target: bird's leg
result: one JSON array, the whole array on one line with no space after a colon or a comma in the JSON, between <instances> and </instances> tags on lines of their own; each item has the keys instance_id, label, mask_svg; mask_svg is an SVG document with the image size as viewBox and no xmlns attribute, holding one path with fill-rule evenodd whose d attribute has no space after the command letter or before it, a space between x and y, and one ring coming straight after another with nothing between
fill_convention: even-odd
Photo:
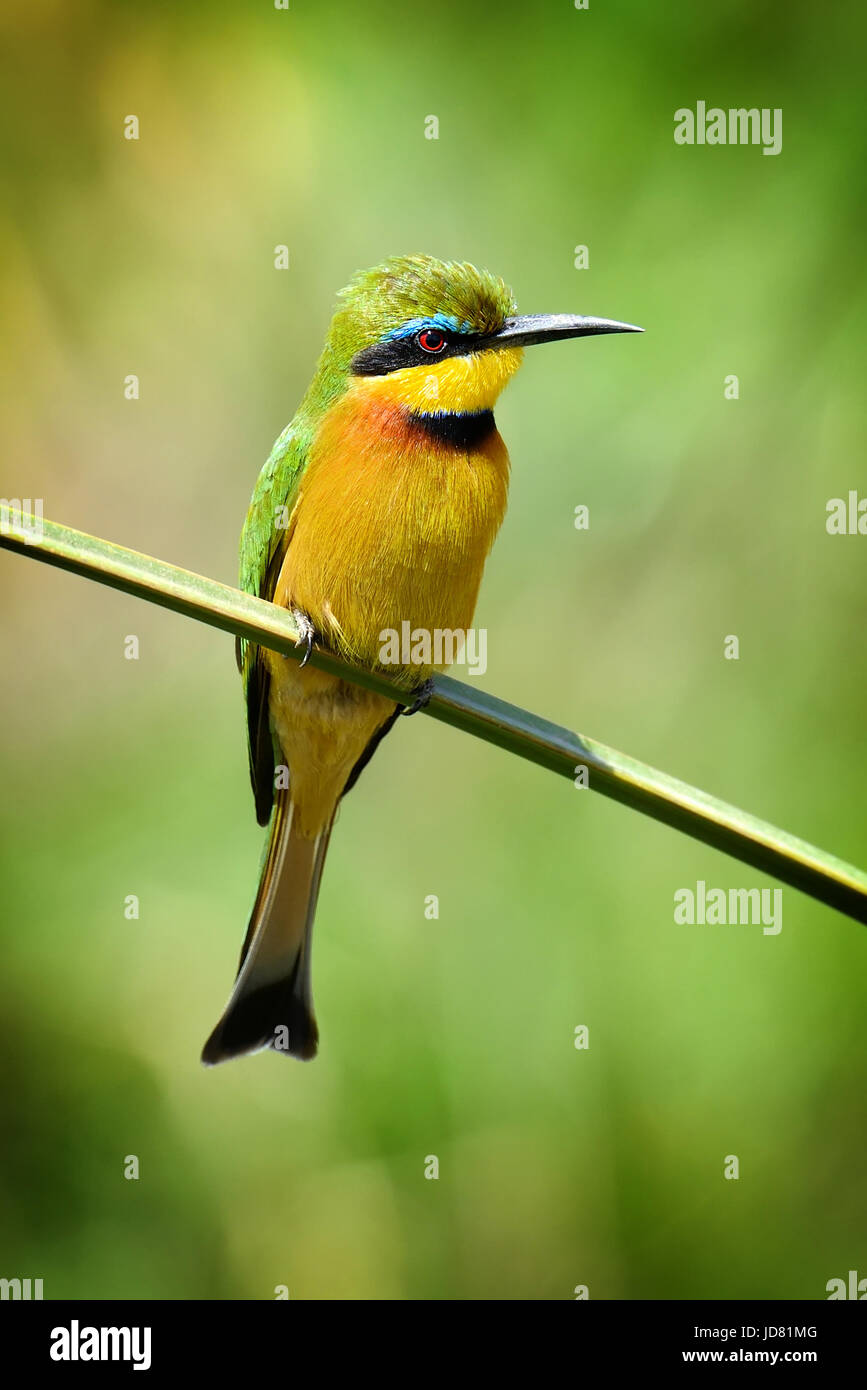
<instances>
[{"instance_id":1,"label":"bird's leg","mask_svg":"<svg viewBox=\"0 0 867 1390\"><path fill-rule=\"evenodd\" d=\"M428 678L412 692L415 697L412 704L401 709L401 715L406 716L414 715L429 704L434 688L433 678Z\"/></svg>"},{"instance_id":2,"label":"bird's leg","mask_svg":"<svg viewBox=\"0 0 867 1390\"><path fill-rule=\"evenodd\" d=\"M305 645L305 653L300 662L300 667L304 667L309 659L312 651L315 633L313 624L308 615L298 608L292 608L291 613L300 633L296 643L297 646Z\"/></svg>"}]
</instances>

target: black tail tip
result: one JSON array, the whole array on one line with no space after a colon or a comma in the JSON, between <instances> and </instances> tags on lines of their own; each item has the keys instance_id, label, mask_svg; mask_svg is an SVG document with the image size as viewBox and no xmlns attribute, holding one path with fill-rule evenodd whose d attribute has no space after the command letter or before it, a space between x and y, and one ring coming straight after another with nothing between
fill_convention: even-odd
<instances>
[{"instance_id":1,"label":"black tail tip","mask_svg":"<svg viewBox=\"0 0 867 1390\"><path fill-rule=\"evenodd\" d=\"M202 1063L209 1067L242 1055L267 1048L302 1061L312 1060L318 1053L318 1029L311 1007L293 991L294 981L288 980L265 986L232 1001L205 1044L201 1056Z\"/></svg>"}]
</instances>

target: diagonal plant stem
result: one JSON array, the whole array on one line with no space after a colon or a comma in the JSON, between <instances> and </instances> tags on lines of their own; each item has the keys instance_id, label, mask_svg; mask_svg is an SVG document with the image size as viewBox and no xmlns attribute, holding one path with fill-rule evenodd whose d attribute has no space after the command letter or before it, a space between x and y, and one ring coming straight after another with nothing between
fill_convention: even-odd
<instances>
[{"instance_id":1,"label":"diagonal plant stem","mask_svg":"<svg viewBox=\"0 0 867 1390\"><path fill-rule=\"evenodd\" d=\"M437 675L426 714L573 780L579 767L587 768L588 787L766 872L862 922L867 922L867 873L783 831L629 757L450 678ZM0 546L87 577L299 659L298 631L290 614L277 606L210 579L22 511L6 508L0 515ZM314 648L311 664L406 705L414 698L380 673L348 665L322 649Z\"/></svg>"}]
</instances>

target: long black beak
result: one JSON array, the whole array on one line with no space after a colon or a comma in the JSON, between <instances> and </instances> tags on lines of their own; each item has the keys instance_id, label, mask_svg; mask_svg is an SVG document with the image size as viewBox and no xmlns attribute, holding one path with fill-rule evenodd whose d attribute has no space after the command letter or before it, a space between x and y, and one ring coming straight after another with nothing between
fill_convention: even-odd
<instances>
[{"instance_id":1,"label":"long black beak","mask_svg":"<svg viewBox=\"0 0 867 1390\"><path fill-rule=\"evenodd\" d=\"M556 314L552 315L525 315L507 319L502 329L482 340L479 346L487 348L499 348L522 347L547 342L600 334L643 332L642 327L603 318Z\"/></svg>"}]
</instances>

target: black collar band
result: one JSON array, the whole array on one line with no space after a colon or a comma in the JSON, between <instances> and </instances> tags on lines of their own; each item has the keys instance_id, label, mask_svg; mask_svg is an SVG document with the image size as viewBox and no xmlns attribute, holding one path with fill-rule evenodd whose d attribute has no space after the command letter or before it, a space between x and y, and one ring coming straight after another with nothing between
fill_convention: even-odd
<instances>
[{"instance_id":1,"label":"black collar band","mask_svg":"<svg viewBox=\"0 0 867 1390\"><path fill-rule=\"evenodd\" d=\"M412 413L409 417L411 423L421 429L432 438L459 448L471 450L478 447L495 429L494 414L490 410L468 413Z\"/></svg>"}]
</instances>

